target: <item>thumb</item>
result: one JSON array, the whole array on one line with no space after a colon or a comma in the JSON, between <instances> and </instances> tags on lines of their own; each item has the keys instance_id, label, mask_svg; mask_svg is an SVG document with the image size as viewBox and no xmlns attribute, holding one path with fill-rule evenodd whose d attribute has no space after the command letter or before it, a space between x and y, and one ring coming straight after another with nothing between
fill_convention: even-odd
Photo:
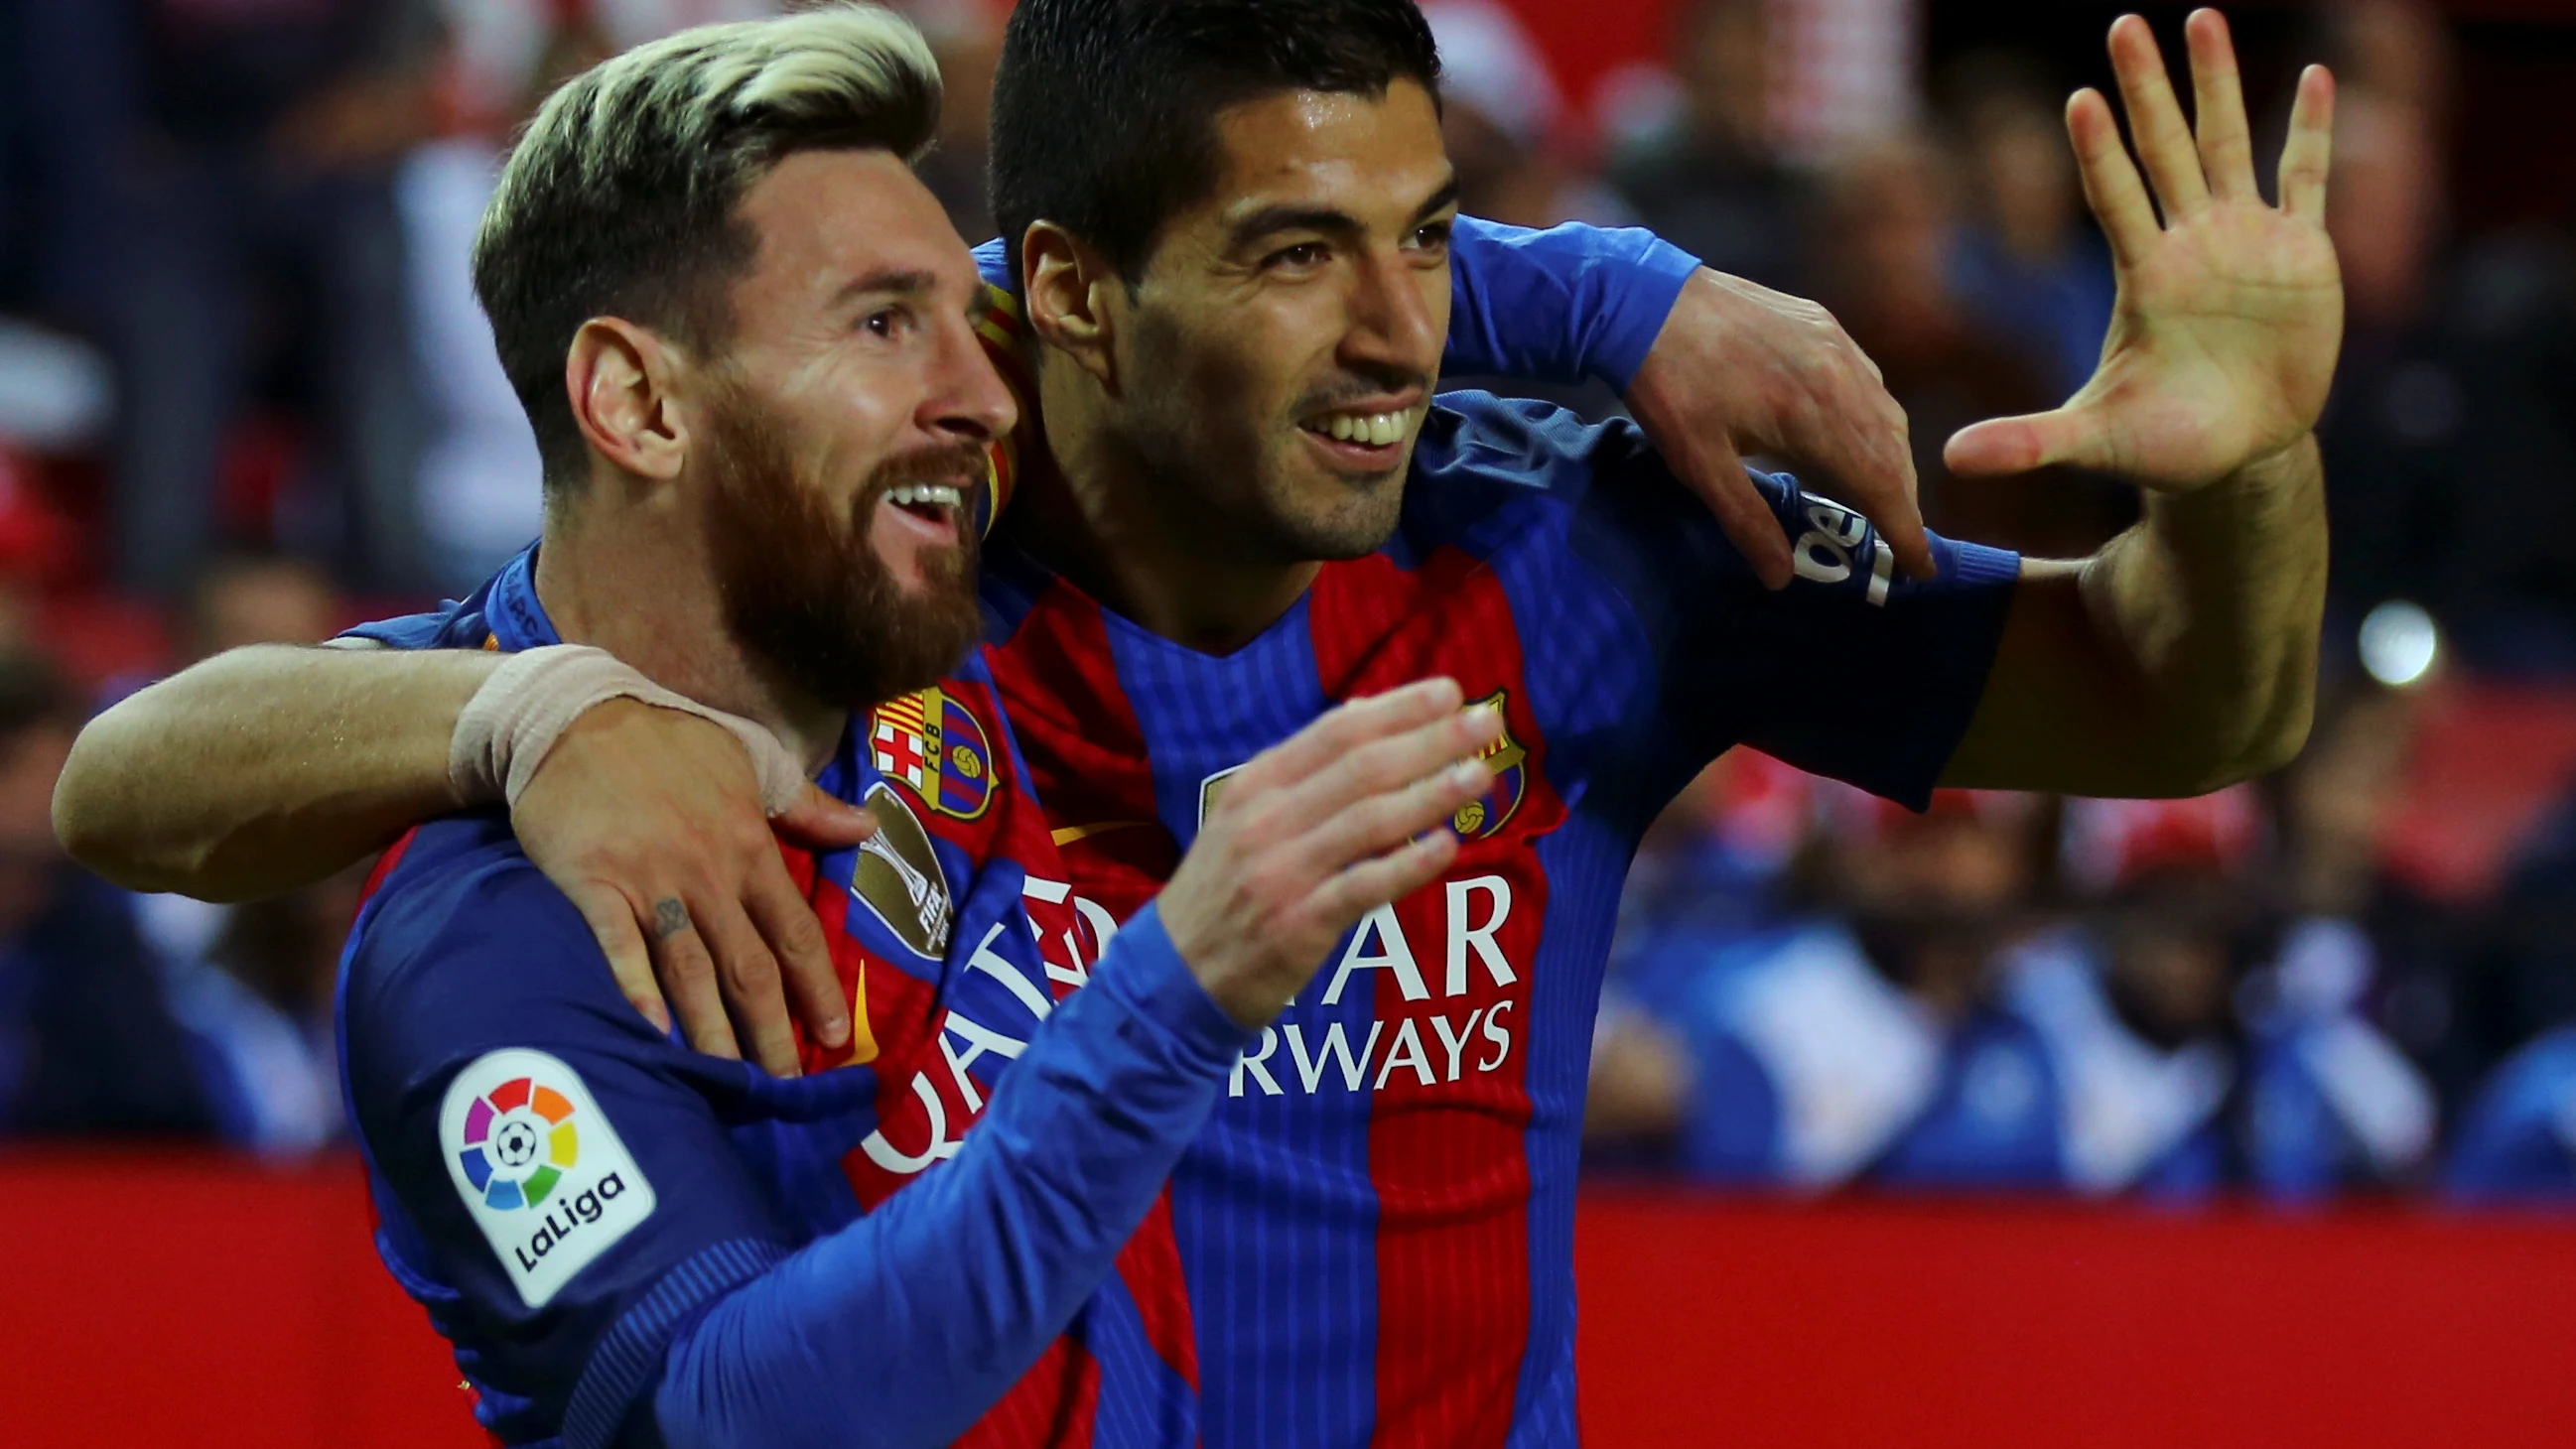
<instances>
[{"instance_id":1,"label":"thumb","mask_svg":"<svg viewBox=\"0 0 2576 1449\"><path fill-rule=\"evenodd\" d=\"M877 829L875 818L867 810L831 796L809 782L794 805L771 819L775 829L810 848L848 848L875 836Z\"/></svg>"},{"instance_id":2,"label":"thumb","mask_svg":"<svg viewBox=\"0 0 2576 1449\"><path fill-rule=\"evenodd\" d=\"M2090 430L2079 413L2063 406L2050 412L1989 420L1962 429L1948 440L1943 452L1945 466L1956 477L1990 477L2017 474L2077 459Z\"/></svg>"}]
</instances>

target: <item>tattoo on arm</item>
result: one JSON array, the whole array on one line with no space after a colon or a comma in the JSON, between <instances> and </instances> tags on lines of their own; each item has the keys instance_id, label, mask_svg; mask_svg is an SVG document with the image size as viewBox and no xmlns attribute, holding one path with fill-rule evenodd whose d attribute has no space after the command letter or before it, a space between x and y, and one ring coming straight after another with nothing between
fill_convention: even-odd
<instances>
[{"instance_id":1,"label":"tattoo on arm","mask_svg":"<svg viewBox=\"0 0 2576 1449\"><path fill-rule=\"evenodd\" d=\"M679 898L665 898L656 903L655 932L657 939L668 939L684 931L692 929L692 923L684 903Z\"/></svg>"}]
</instances>

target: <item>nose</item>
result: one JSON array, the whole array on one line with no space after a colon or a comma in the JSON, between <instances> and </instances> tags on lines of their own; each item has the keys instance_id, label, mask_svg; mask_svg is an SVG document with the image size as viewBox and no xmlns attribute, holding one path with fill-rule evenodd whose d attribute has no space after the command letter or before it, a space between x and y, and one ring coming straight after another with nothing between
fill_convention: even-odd
<instances>
[{"instance_id":1,"label":"nose","mask_svg":"<svg viewBox=\"0 0 2576 1449\"><path fill-rule=\"evenodd\" d=\"M1017 423L1017 403L998 372L980 336L961 317L943 330L933 384L924 402L923 425L931 431L962 441L988 442L1008 432Z\"/></svg>"},{"instance_id":2,"label":"nose","mask_svg":"<svg viewBox=\"0 0 2576 1449\"><path fill-rule=\"evenodd\" d=\"M1451 282L1446 268L1426 269L1404 255L1399 248L1372 249L1357 268L1352 307L1352 326L1344 342L1344 361L1370 370L1399 371L1412 380L1435 378L1445 345L1446 307Z\"/></svg>"}]
</instances>

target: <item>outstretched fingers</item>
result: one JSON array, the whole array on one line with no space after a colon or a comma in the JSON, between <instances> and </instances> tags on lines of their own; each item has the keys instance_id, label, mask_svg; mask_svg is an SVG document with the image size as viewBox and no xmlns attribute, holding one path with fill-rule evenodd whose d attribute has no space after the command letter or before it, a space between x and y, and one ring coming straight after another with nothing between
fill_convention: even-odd
<instances>
[{"instance_id":1,"label":"outstretched fingers","mask_svg":"<svg viewBox=\"0 0 2576 1449\"><path fill-rule=\"evenodd\" d=\"M2164 215L2170 220L2194 216L2209 204L2209 188L2193 136L2186 124L2151 28L2144 19L2131 13L2115 20L2109 35L2109 51L2137 149Z\"/></svg>"},{"instance_id":2,"label":"outstretched fingers","mask_svg":"<svg viewBox=\"0 0 2576 1449\"><path fill-rule=\"evenodd\" d=\"M2126 265L2142 255L2161 233L2155 212L2105 97L2088 87L2069 99L2066 121L2085 196L2117 260Z\"/></svg>"},{"instance_id":3,"label":"outstretched fingers","mask_svg":"<svg viewBox=\"0 0 2576 1449\"><path fill-rule=\"evenodd\" d=\"M2280 204L2285 211L2312 224L2323 226L2330 164L2335 90L2332 74L2324 67L2311 65L2300 76L2286 143L2279 164Z\"/></svg>"},{"instance_id":4,"label":"outstretched fingers","mask_svg":"<svg viewBox=\"0 0 2576 1449\"><path fill-rule=\"evenodd\" d=\"M2226 21L2215 9L2195 10L2187 19L2185 30L2195 93L2195 122L2200 160L2211 192L2220 200L2252 200L2260 197L2255 185L2252 146L2241 89L2239 69Z\"/></svg>"}]
</instances>

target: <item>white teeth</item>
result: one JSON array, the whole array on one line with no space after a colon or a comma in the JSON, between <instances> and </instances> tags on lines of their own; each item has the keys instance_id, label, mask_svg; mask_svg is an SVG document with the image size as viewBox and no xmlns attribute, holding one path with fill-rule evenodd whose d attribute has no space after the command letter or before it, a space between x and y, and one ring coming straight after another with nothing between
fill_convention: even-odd
<instances>
[{"instance_id":1,"label":"white teeth","mask_svg":"<svg viewBox=\"0 0 2576 1449\"><path fill-rule=\"evenodd\" d=\"M1337 441L1360 442L1379 447L1392 445L1407 436L1411 419L1410 410L1369 415L1331 414L1322 429Z\"/></svg>"},{"instance_id":2,"label":"white teeth","mask_svg":"<svg viewBox=\"0 0 2576 1449\"><path fill-rule=\"evenodd\" d=\"M951 508L963 507L963 491L954 485L903 485L891 490L887 496L894 503L900 506L924 505Z\"/></svg>"}]
</instances>

